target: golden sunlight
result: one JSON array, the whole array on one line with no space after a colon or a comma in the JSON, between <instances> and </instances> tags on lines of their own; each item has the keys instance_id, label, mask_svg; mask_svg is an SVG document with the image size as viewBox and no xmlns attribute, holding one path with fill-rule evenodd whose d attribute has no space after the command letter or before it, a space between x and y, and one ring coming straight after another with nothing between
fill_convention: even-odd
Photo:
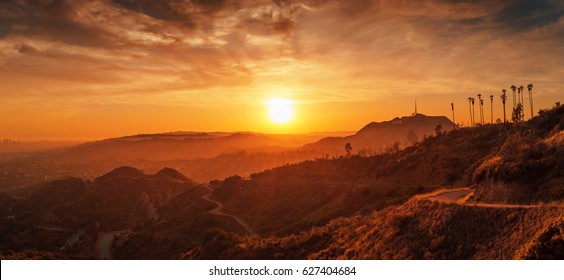
<instances>
[{"instance_id":1,"label":"golden sunlight","mask_svg":"<svg viewBox=\"0 0 564 280\"><path fill-rule=\"evenodd\" d=\"M278 124L283 124L287 123L292 120L294 114L293 101L291 100L280 98L272 98L267 101L268 107L268 115L271 121Z\"/></svg>"}]
</instances>

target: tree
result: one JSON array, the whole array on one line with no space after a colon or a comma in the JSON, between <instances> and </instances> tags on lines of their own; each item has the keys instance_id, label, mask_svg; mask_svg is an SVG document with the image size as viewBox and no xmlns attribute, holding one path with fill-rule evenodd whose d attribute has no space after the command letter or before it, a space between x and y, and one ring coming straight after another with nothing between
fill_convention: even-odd
<instances>
[{"instance_id":1,"label":"tree","mask_svg":"<svg viewBox=\"0 0 564 280\"><path fill-rule=\"evenodd\" d=\"M386 153L394 153L399 151L400 143L396 141L392 146L387 146L385 150Z\"/></svg>"},{"instance_id":2,"label":"tree","mask_svg":"<svg viewBox=\"0 0 564 280\"><path fill-rule=\"evenodd\" d=\"M473 97L471 101L472 107L472 120L474 126L475 124L475 106L474 108L475 103L475 99Z\"/></svg>"},{"instance_id":3,"label":"tree","mask_svg":"<svg viewBox=\"0 0 564 280\"><path fill-rule=\"evenodd\" d=\"M484 123L483 118L483 101L482 96L481 94L477 94L479 100L479 104L480 120L480 124L483 124Z\"/></svg>"},{"instance_id":4,"label":"tree","mask_svg":"<svg viewBox=\"0 0 564 280\"><path fill-rule=\"evenodd\" d=\"M522 120L523 118L524 120L524 106L523 97L524 93L523 91L523 87L521 84L521 86L517 88L518 95L518 104L521 104L521 113L523 116Z\"/></svg>"},{"instance_id":5,"label":"tree","mask_svg":"<svg viewBox=\"0 0 564 280\"><path fill-rule=\"evenodd\" d=\"M510 87L513 92L513 109L515 109L516 105L516 95L515 97L517 87L514 85L513 85Z\"/></svg>"},{"instance_id":6,"label":"tree","mask_svg":"<svg viewBox=\"0 0 564 280\"><path fill-rule=\"evenodd\" d=\"M490 95L490 99L491 105L490 103L491 111L490 113L491 117L491 122L493 125L493 102L494 96L492 95Z\"/></svg>"},{"instance_id":7,"label":"tree","mask_svg":"<svg viewBox=\"0 0 564 280\"><path fill-rule=\"evenodd\" d=\"M442 133L442 126L443 125L439 124L435 127L435 132L437 136L441 135Z\"/></svg>"},{"instance_id":8,"label":"tree","mask_svg":"<svg viewBox=\"0 0 564 280\"><path fill-rule=\"evenodd\" d=\"M519 103L513 111L512 114L512 121L517 123L518 122L522 121L524 117L523 114L523 108L522 104Z\"/></svg>"},{"instance_id":9,"label":"tree","mask_svg":"<svg viewBox=\"0 0 564 280\"><path fill-rule=\"evenodd\" d=\"M502 91L502 95L500 96L502 101L503 107L504 123L505 127L507 122L506 117L506 111L505 106L507 97L506 94L506 89L503 89Z\"/></svg>"},{"instance_id":10,"label":"tree","mask_svg":"<svg viewBox=\"0 0 564 280\"><path fill-rule=\"evenodd\" d=\"M473 126L474 122L473 120L472 109L472 102L473 98L472 97L468 97L469 105L470 121L470 126Z\"/></svg>"},{"instance_id":11,"label":"tree","mask_svg":"<svg viewBox=\"0 0 564 280\"><path fill-rule=\"evenodd\" d=\"M528 90L528 94L530 106L531 114L530 118L532 118L534 116L533 105L533 99L532 94L533 84L528 84L527 88Z\"/></svg>"},{"instance_id":12,"label":"tree","mask_svg":"<svg viewBox=\"0 0 564 280\"><path fill-rule=\"evenodd\" d=\"M522 84L519 88L521 92L521 98L520 102L523 106L524 108L524 89L525 89L523 85Z\"/></svg>"},{"instance_id":13,"label":"tree","mask_svg":"<svg viewBox=\"0 0 564 280\"><path fill-rule=\"evenodd\" d=\"M346 143L345 148L348 158L349 157L351 156L352 146L350 143Z\"/></svg>"},{"instance_id":14,"label":"tree","mask_svg":"<svg viewBox=\"0 0 564 280\"><path fill-rule=\"evenodd\" d=\"M480 101L480 111L481 123L483 126L484 122L483 106L483 99L478 100Z\"/></svg>"},{"instance_id":15,"label":"tree","mask_svg":"<svg viewBox=\"0 0 564 280\"><path fill-rule=\"evenodd\" d=\"M452 102L451 104L452 116L453 116L452 120L453 124L453 130L457 129L456 128L455 119L454 110L454 106Z\"/></svg>"}]
</instances>

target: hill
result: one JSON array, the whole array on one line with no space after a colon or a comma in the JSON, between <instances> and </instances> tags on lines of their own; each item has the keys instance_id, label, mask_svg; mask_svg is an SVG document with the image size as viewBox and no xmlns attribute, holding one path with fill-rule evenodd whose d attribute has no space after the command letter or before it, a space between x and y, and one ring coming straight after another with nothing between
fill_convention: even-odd
<instances>
[{"instance_id":1,"label":"hill","mask_svg":"<svg viewBox=\"0 0 564 280\"><path fill-rule=\"evenodd\" d=\"M122 231L160 217L159 209L168 203L180 193L189 193L197 197L202 196L207 190L196 185L193 181L170 169L165 169L154 175L146 175L142 171L129 167L121 167L90 182L74 177L37 184L7 193L0 193L0 219L3 221L0 226L0 235L3 240L0 251L43 250L58 253L64 251L68 254L75 254L85 257L97 256L95 246L100 240L100 233Z\"/></svg>"},{"instance_id":2,"label":"hill","mask_svg":"<svg viewBox=\"0 0 564 280\"><path fill-rule=\"evenodd\" d=\"M309 149L315 149L325 151L331 154L335 153L344 154L344 146L349 142L357 152L366 154L373 153L380 153L397 143L402 146L408 146L430 135L434 135L438 126L440 126L441 131L449 131L454 127L453 123L446 117L442 116L428 116L421 114L410 116L398 117L388 121L380 122L372 122L366 125L355 134L344 137L330 137L324 138L314 143L305 145L304 148Z\"/></svg>"},{"instance_id":3,"label":"hill","mask_svg":"<svg viewBox=\"0 0 564 280\"><path fill-rule=\"evenodd\" d=\"M125 259L460 259L563 258L561 233L564 204L562 184L564 105L540 112L538 116L527 122L490 125L436 132L410 146L384 150L381 154L367 156L362 154L319 159L284 165L252 174L248 177L233 176L198 186L177 170L166 168L151 176L132 167L121 167L91 181L74 178L48 182L0 194L1 218L5 222L0 229L3 241L0 256L10 258L34 257L59 258L109 257ZM455 193L463 193L465 197L457 198ZM443 194L447 199L436 199Z\"/></svg>"}]
</instances>

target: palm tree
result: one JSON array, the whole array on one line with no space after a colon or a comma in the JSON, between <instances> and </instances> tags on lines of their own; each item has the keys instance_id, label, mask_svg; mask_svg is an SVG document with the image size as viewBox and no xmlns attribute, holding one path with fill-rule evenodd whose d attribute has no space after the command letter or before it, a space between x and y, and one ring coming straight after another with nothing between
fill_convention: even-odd
<instances>
[{"instance_id":1,"label":"palm tree","mask_svg":"<svg viewBox=\"0 0 564 280\"><path fill-rule=\"evenodd\" d=\"M484 122L483 106L483 99L480 98L479 100L480 102L480 111L481 123L483 126Z\"/></svg>"},{"instance_id":2,"label":"palm tree","mask_svg":"<svg viewBox=\"0 0 564 280\"><path fill-rule=\"evenodd\" d=\"M521 92L521 99L520 103L524 106L524 89L525 89L523 85L522 84L519 88Z\"/></svg>"},{"instance_id":3,"label":"palm tree","mask_svg":"<svg viewBox=\"0 0 564 280\"><path fill-rule=\"evenodd\" d=\"M513 109L515 109L516 105L516 95L515 97L517 87L514 85L513 85L510 87L513 92Z\"/></svg>"},{"instance_id":4,"label":"palm tree","mask_svg":"<svg viewBox=\"0 0 564 280\"><path fill-rule=\"evenodd\" d=\"M531 114L530 118L532 118L534 116L533 105L533 101L532 94L533 84L530 84L527 86L529 99L530 104Z\"/></svg>"},{"instance_id":5,"label":"palm tree","mask_svg":"<svg viewBox=\"0 0 564 280\"><path fill-rule=\"evenodd\" d=\"M468 97L469 105L470 121L470 125L473 126L474 124L472 112L472 102L473 98L472 97Z\"/></svg>"},{"instance_id":6,"label":"palm tree","mask_svg":"<svg viewBox=\"0 0 564 280\"><path fill-rule=\"evenodd\" d=\"M522 119L520 120L524 121L525 112L524 103L524 88L522 84L519 88L520 92L520 98L521 98L519 103L522 105L522 110L523 108L521 116Z\"/></svg>"},{"instance_id":7,"label":"palm tree","mask_svg":"<svg viewBox=\"0 0 564 280\"><path fill-rule=\"evenodd\" d=\"M475 99L473 98L471 99L472 109L472 120L474 126L475 124L475 109L474 105L475 103Z\"/></svg>"},{"instance_id":8,"label":"palm tree","mask_svg":"<svg viewBox=\"0 0 564 280\"><path fill-rule=\"evenodd\" d=\"M456 128L455 119L454 110L454 106L452 102L451 104L452 116L453 116L452 120L453 124L453 130L457 129Z\"/></svg>"},{"instance_id":9,"label":"palm tree","mask_svg":"<svg viewBox=\"0 0 564 280\"><path fill-rule=\"evenodd\" d=\"M521 88L519 87L517 87L517 104L521 104Z\"/></svg>"},{"instance_id":10,"label":"palm tree","mask_svg":"<svg viewBox=\"0 0 564 280\"><path fill-rule=\"evenodd\" d=\"M480 118L480 124L483 124L483 103L482 99L481 94L477 94L477 95L479 99L479 104L480 108L479 106Z\"/></svg>"},{"instance_id":11,"label":"palm tree","mask_svg":"<svg viewBox=\"0 0 564 280\"><path fill-rule=\"evenodd\" d=\"M501 98L503 106L504 123L505 128L506 126L506 122L507 124L506 118L506 114L505 105L507 97L506 94L506 89L503 89L502 92Z\"/></svg>"},{"instance_id":12,"label":"palm tree","mask_svg":"<svg viewBox=\"0 0 564 280\"><path fill-rule=\"evenodd\" d=\"M494 96L492 95L490 95L490 99L491 103L490 105L491 109L490 116L491 114L491 124L493 124L493 100Z\"/></svg>"}]
</instances>

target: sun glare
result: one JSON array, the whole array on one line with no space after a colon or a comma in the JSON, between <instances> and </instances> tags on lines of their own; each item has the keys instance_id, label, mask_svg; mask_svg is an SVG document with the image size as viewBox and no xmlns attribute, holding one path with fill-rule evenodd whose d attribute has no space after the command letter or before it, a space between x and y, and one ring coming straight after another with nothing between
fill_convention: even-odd
<instances>
[{"instance_id":1,"label":"sun glare","mask_svg":"<svg viewBox=\"0 0 564 280\"><path fill-rule=\"evenodd\" d=\"M283 124L287 123L292 120L294 114L293 103L291 100L280 98L274 98L267 101L268 106L268 115L271 121L278 124Z\"/></svg>"}]
</instances>

